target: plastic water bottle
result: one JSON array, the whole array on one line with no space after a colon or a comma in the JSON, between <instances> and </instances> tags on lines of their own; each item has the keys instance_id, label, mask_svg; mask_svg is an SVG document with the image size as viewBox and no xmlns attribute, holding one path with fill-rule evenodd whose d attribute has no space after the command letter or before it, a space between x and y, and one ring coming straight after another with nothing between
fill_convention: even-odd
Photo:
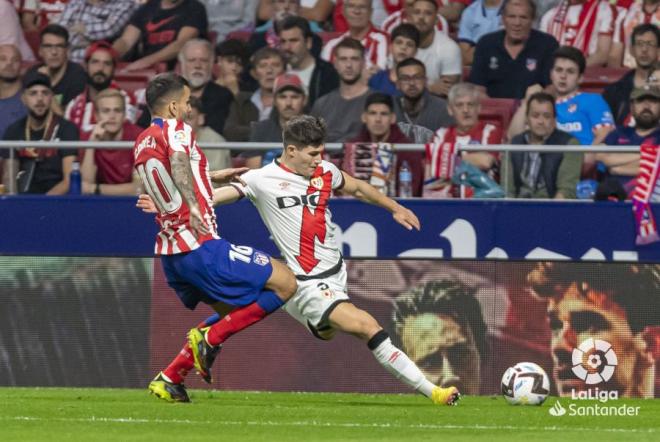
<instances>
[{"instance_id":1,"label":"plastic water bottle","mask_svg":"<svg viewBox=\"0 0 660 442\"><path fill-rule=\"evenodd\" d=\"M412 174L408 162L404 160L399 170L399 191L398 193L400 198L408 198L412 197Z\"/></svg>"},{"instance_id":2,"label":"plastic water bottle","mask_svg":"<svg viewBox=\"0 0 660 442\"><path fill-rule=\"evenodd\" d=\"M81 179L80 164L78 161L74 161L72 165L72 169L70 173L69 186L69 195L81 195Z\"/></svg>"}]
</instances>

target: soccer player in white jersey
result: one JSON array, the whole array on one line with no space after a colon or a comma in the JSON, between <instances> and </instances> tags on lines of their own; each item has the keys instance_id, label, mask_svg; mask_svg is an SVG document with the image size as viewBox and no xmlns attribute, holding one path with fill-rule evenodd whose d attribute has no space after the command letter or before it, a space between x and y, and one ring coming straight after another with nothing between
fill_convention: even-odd
<instances>
[{"instance_id":1,"label":"soccer player in white jersey","mask_svg":"<svg viewBox=\"0 0 660 442\"><path fill-rule=\"evenodd\" d=\"M456 404L460 396L458 389L452 386L442 388L431 383L405 353L393 345L388 335L370 314L351 303L347 293L347 277L345 267L335 235L335 229L327 203L335 189L366 202L380 206L391 212L394 220L409 230L421 228L419 221L413 212L387 197L366 182L355 179L322 158L326 133L325 121L317 117L302 115L287 122L283 129L283 152L280 158L261 168L252 170L242 175L242 182L215 189L213 197L214 205L229 203L246 196L256 207L279 249L298 280L298 290L285 306L285 310L320 339L331 339L337 330L353 335L365 341L379 363L395 376L436 403L452 405ZM191 330L191 348L206 344L210 353L216 344L204 328ZM151 211L151 201L143 194L137 204L146 211ZM211 172L212 180L216 173Z\"/></svg>"},{"instance_id":2,"label":"soccer player in white jersey","mask_svg":"<svg viewBox=\"0 0 660 442\"><path fill-rule=\"evenodd\" d=\"M188 342L176 359L176 369L169 368L158 374L148 388L153 394L168 400L189 402L187 392L177 384L180 370L195 367L207 381L211 381L210 367L222 342L235 333L261 320L284 304L296 291L296 280L288 268L264 253L245 246L236 246L219 237L212 205L212 188L206 157L198 146L192 128L181 120L190 112L190 88L185 79L175 74L161 74L150 81L146 91L147 103L153 117L152 124L137 137L134 148L135 166L149 195L154 202L154 210L160 229L156 239L155 254L159 255L167 281L187 308L194 309L199 302L209 304L219 314L231 313L205 329L216 346L212 349L198 345L190 335ZM224 181L233 174L231 169L216 174L216 180Z\"/></svg>"}]
</instances>

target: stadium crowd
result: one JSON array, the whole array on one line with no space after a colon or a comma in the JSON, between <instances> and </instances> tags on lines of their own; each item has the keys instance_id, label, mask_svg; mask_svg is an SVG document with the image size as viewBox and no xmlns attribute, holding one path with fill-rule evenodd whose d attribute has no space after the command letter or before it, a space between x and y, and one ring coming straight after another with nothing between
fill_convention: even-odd
<instances>
[{"instance_id":1,"label":"stadium crowd","mask_svg":"<svg viewBox=\"0 0 660 442\"><path fill-rule=\"evenodd\" d=\"M501 187L509 198L628 199L634 188L640 165L639 154L598 154L458 152L457 144L637 145L660 142L660 0L114 0L0 0L0 140L132 140L151 120L145 101L145 84L158 72L177 71L189 82L192 92L190 121L201 141L282 142L282 124L303 112L326 119L329 141L344 143L346 155L333 154L331 159L349 170L355 170L355 144L425 143L426 152L403 152L385 180L391 180L390 193L396 195L402 165L412 172L412 196L449 199L485 182ZM7 192L63 194L69 191L69 175L76 162L82 166L83 194L136 195L140 188L133 174L130 150L23 149L0 149L2 181ZM255 169L271 161L277 151L209 151L213 168L243 163ZM370 149L374 165L382 150Z\"/></svg>"}]
</instances>

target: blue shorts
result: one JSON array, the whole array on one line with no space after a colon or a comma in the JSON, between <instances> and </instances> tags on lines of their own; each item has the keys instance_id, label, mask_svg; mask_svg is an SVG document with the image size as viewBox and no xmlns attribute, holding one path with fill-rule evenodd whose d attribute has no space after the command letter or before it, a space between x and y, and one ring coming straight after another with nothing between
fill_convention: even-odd
<instances>
[{"instance_id":1,"label":"blue shorts","mask_svg":"<svg viewBox=\"0 0 660 442\"><path fill-rule=\"evenodd\" d=\"M246 246L236 246L223 239L205 241L198 249L187 253L161 256L161 261L168 285L174 289L177 295L187 308L194 309L199 302L211 304L219 301L232 306L243 306L255 302L262 291L273 270L269 255Z\"/></svg>"}]
</instances>

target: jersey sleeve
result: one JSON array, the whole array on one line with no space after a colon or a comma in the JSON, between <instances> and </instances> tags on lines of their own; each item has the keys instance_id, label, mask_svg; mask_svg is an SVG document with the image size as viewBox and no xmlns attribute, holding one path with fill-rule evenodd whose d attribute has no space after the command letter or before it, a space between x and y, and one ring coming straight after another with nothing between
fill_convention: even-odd
<instances>
[{"instance_id":1,"label":"jersey sleeve","mask_svg":"<svg viewBox=\"0 0 660 442\"><path fill-rule=\"evenodd\" d=\"M167 131L166 135L168 147L168 155L171 155L175 152L181 152L190 155L190 148L192 144L192 128L185 123L172 120L168 120Z\"/></svg>"},{"instance_id":2,"label":"jersey sleeve","mask_svg":"<svg viewBox=\"0 0 660 442\"><path fill-rule=\"evenodd\" d=\"M601 96L596 94L591 95L587 108L590 110L591 126L595 128L606 126L613 126L615 125L612 114L607 104Z\"/></svg>"},{"instance_id":3,"label":"jersey sleeve","mask_svg":"<svg viewBox=\"0 0 660 442\"><path fill-rule=\"evenodd\" d=\"M243 197L247 197L250 201L254 202L256 199L256 195L257 173L257 169L246 172L246 173L241 176L241 178L245 184L245 185L239 182L234 182L230 184L239 191Z\"/></svg>"},{"instance_id":4,"label":"jersey sleeve","mask_svg":"<svg viewBox=\"0 0 660 442\"><path fill-rule=\"evenodd\" d=\"M344 185L344 178L343 174L339 168L330 162L324 161L324 168L332 173L332 190L341 189Z\"/></svg>"}]
</instances>

